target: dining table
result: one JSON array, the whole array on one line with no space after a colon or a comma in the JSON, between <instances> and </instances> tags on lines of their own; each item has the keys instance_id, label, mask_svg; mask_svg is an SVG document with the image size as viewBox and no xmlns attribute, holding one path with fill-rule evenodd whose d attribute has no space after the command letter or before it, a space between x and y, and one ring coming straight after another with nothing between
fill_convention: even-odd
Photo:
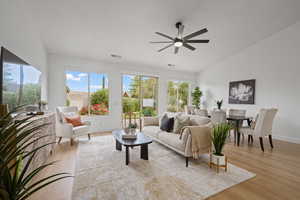
<instances>
[{"instance_id":1,"label":"dining table","mask_svg":"<svg viewBox=\"0 0 300 200\"><path fill-rule=\"evenodd\" d=\"M235 140L234 140L238 147L240 144L240 134L241 136L240 130L239 130L242 125L244 121L247 121L248 126L251 126L252 118L253 117L245 116L229 115L227 116L226 117L227 121L232 122L232 123L234 126L234 134Z\"/></svg>"}]
</instances>

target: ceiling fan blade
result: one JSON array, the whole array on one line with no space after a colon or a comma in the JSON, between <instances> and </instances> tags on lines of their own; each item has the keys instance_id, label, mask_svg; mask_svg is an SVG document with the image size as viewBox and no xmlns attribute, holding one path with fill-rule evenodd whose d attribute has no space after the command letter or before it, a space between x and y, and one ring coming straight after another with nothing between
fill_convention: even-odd
<instances>
[{"instance_id":1,"label":"ceiling fan blade","mask_svg":"<svg viewBox=\"0 0 300 200\"><path fill-rule=\"evenodd\" d=\"M158 32L154 32L157 34L164 37L169 39L173 41L174 39L171 37L165 34Z\"/></svg>"},{"instance_id":2,"label":"ceiling fan blade","mask_svg":"<svg viewBox=\"0 0 300 200\"><path fill-rule=\"evenodd\" d=\"M184 42L188 43L207 43L210 41L208 40L188 40Z\"/></svg>"},{"instance_id":3,"label":"ceiling fan blade","mask_svg":"<svg viewBox=\"0 0 300 200\"><path fill-rule=\"evenodd\" d=\"M172 44L174 43L170 44L161 49L158 50L158 52L160 52L174 45Z\"/></svg>"},{"instance_id":4,"label":"ceiling fan blade","mask_svg":"<svg viewBox=\"0 0 300 200\"><path fill-rule=\"evenodd\" d=\"M196 48L186 43L183 43L183 46L193 51L196 49Z\"/></svg>"},{"instance_id":5,"label":"ceiling fan blade","mask_svg":"<svg viewBox=\"0 0 300 200\"><path fill-rule=\"evenodd\" d=\"M175 47L174 52L176 55L178 53L179 47Z\"/></svg>"},{"instance_id":6,"label":"ceiling fan blade","mask_svg":"<svg viewBox=\"0 0 300 200\"><path fill-rule=\"evenodd\" d=\"M159 43L173 43L173 41L150 41L150 43L154 44Z\"/></svg>"},{"instance_id":7,"label":"ceiling fan blade","mask_svg":"<svg viewBox=\"0 0 300 200\"><path fill-rule=\"evenodd\" d=\"M185 40L187 40L194 37L207 32L208 30L205 28L200 30L195 32L188 35L183 38Z\"/></svg>"}]
</instances>

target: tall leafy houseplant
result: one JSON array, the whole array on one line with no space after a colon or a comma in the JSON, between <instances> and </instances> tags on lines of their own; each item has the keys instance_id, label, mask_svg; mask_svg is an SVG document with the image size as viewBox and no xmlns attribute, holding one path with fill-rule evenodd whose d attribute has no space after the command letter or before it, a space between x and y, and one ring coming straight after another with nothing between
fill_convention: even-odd
<instances>
[{"instance_id":1,"label":"tall leafy houseplant","mask_svg":"<svg viewBox=\"0 0 300 200\"><path fill-rule=\"evenodd\" d=\"M226 123L222 123L222 124L215 125L213 129L212 136L212 141L214 146L214 150L213 154L219 156L223 156L223 155L222 151L226 141L226 139L231 128L231 126L230 125Z\"/></svg>"},{"instance_id":2,"label":"tall leafy houseplant","mask_svg":"<svg viewBox=\"0 0 300 200\"><path fill-rule=\"evenodd\" d=\"M201 103L200 99L202 96L202 92L198 86L194 89L194 92L192 92L192 104L198 109L200 109L200 101Z\"/></svg>"},{"instance_id":3,"label":"tall leafy houseplant","mask_svg":"<svg viewBox=\"0 0 300 200\"><path fill-rule=\"evenodd\" d=\"M30 171L29 170L29 166L33 161L34 157L39 150L53 143L44 144L36 147L32 150L26 150L26 148L38 141L49 136L47 135L41 136L37 135L42 127L49 125L45 124L38 125L35 120L32 119L32 116L17 120L16 117L11 119L11 113L10 113L0 118L0 200L24 200L29 198L32 194L57 181L65 178L72 177L66 173L59 173L37 180L36 181L36 176L40 174L45 168L54 164L55 162L48 163Z\"/></svg>"}]
</instances>

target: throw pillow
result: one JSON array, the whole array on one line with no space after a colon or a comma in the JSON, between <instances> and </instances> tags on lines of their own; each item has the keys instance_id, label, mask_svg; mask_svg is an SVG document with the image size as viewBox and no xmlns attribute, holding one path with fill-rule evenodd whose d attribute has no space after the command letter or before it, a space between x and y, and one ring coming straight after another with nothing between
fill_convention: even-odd
<instances>
[{"instance_id":1,"label":"throw pillow","mask_svg":"<svg viewBox=\"0 0 300 200\"><path fill-rule=\"evenodd\" d=\"M75 112L64 112L66 113L62 112L61 114L61 118L63 119L61 119L63 123L67 123L65 118L68 117L69 118L73 118L78 116L79 115Z\"/></svg>"},{"instance_id":2,"label":"throw pillow","mask_svg":"<svg viewBox=\"0 0 300 200\"><path fill-rule=\"evenodd\" d=\"M74 127L81 126L84 124L81 122L81 120L80 116L76 116L78 117L65 117L65 119L67 123L71 123Z\"/></svg>"},{"instance_id":3,"label":"throw pillow","mask_svg":"<svg viewBox=\"0 0 300 200\"><path fill-rule=\"evenodd\" d=\"M174 122L174 118L168 118L167 114L166 116L165 114L161 120L161 122L160 129L167 132L171 132L173 130Z\"/></svg>"},{"instance_id":4,"label":"throw pillow","mask_svg":"<svg viewBox=\"0 0 300 200\"><path fill-rule=\"evenodd\" d=\"M175 115L174 127L173 132L177 134L180 134L181 129L185 126L189 126L190 124L190 118L188 117L181 116L177 115L176 117Z\"/></svg>"}]
</instances>

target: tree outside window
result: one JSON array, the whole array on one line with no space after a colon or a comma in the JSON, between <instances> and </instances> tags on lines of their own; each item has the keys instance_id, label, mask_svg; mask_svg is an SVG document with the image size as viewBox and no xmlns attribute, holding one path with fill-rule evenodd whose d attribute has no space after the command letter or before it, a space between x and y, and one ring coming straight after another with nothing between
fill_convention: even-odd
<instances>
[{"instance_id":1,"label":"tree outside window","mask_svg":"<svg viewBox=\"0 0 300 200\"><path fill-rule=\"evenodd\" d=\"M138 75L123 75L122 80L123 86L122 97L122 101L123 113L133 112L134 113L138 113L144 116L157 116L157 110L158 102L157 98L158 90L158 79L157 77Z\"/></svg>"},{"instance_id":2,"label":"tree outside window","mask_svg":"<svg viewBox=\"0 0 300 200\"><path fill-rule=\"evenodd\" d=\"M66 71L66 89L67 99L66 106L77 106L81 115L107 115L109 112L109 99L108 80L106 74L90 73L86 73L70 71Z\"/></svg>"},{"instance_id":3,"label":"tree outside window","mask_svg":"<svg viewBox=\"0 0 300 200\"><path fill-rule=\"evenodd\" d=\"M186 105L188 105L189 93L189 84L188 82L180 81L169 81L168 84L168 104L167 111L170 112L183 112Z\"/></svg>"}]
</instances>

